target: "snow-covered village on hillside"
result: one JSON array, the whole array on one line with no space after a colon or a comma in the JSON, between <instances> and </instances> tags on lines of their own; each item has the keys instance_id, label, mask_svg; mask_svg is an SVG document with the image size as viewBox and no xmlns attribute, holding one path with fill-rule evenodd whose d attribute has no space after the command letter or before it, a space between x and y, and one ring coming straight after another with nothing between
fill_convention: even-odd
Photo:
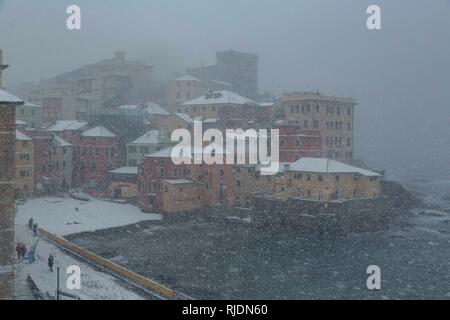
<instances>
[{"instance_id":1,"label":"snow-covered village on hillside","mask_svg":"<svg viewBox=\"0 0 450 320\"><path fill-rule=\"evenodd\" d=\"M307 50L272 36L276 54L263 43L234 41L206 36L211 42L196 49L188 48L171 53L138 51L146 41L129 39L122 44L98 37L102 51L86 51L63 66L56 61L66 56L54 51L52 61L17 52L13 40L3 41L2 23L0 19L0 231L0 299L67 300L326 299L450 299L450 173L445 145L449 145L448 124L422 114L421 81L404 83L391 77L408 64L398 52L392 53L394 63L381 72L368 69L380 83L376 87L356 70L364 64L342 47L354 46L348 39L325 41L319 37L304 40ZM428 103L436 105L436 119L450 116L445 110L440 90ZM440 137L427 143L428 131L408 133L421 122ZM77 51L93 40L76 38L68 51ZM311 50L317 41L317 48L324 46L331 56L322 56L322 50ZM204 64L215 53L214 63ZM414 109L409 115L403 106ZM31 64L30 74L22 74ZM191 40L179 39L180 45Z\"/></svg>"}]
</instances>

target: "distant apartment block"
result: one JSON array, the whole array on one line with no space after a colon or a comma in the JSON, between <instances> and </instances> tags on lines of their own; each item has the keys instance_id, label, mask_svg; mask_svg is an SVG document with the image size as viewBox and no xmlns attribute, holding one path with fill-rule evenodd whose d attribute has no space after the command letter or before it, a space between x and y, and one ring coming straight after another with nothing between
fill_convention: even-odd
<instances>
[{"instance_id":1,"label":"distant apartment block","mask_svg":"<svg viewBox=\"0 0 450 320\"><path fill-rule=\"evenodd\" d=\"M37 87L28 94L30 102L42 105L44 121L51 122L58 120L87 120L99 114L106 113L111 108L126 104L134 98L144 95L149 86L151 73L153 67L137 61L129 61L125 59L125 52L115 52L113 59L107 59L91 64L83 66L77 69L54 77L50 79L41 80Z\"/></svg>"},{"instance_id":2,"label":"distant apartment block","mask_svg":"<svg viewBox=\"0 0 450 320\"><path fill-rule=\"evenodd\" d=\"M30 103L24 103L26 104L16 107L16 120L24 122L25 127L36 128L41 128L43 124L43 110L42 106Z\"/></svg>"},{"instance_id":3,"label":"distant apartment block","mask_svg":"<svg viewBox=\"0 0 450 320\"><path fill-rule=\"evenodd\" d=\"M207 93L207 87L206 83L190 75L186 75L170 81L167 85L166 99L166 103L173 108L177 105L193 99L203 95Z\"/></svg>"},{"instance_id":4,"label":"distant apartment block","mask_svg":"<svg viewBox=\"0 0 450 320\"><path fill-rule=\"evenodd\" d=\"M42 121L46 123L51 123L56 121L65 119L67 120L76 118L76 115L79 101L77 97L78 91L77 87L73 84L61 83L51 83L47 84L41 84L29 92L28 98L30 102L36 105L40 105L42 108ZM23 110L27 110L24 107Z\"/></svg>"}]
</instances>

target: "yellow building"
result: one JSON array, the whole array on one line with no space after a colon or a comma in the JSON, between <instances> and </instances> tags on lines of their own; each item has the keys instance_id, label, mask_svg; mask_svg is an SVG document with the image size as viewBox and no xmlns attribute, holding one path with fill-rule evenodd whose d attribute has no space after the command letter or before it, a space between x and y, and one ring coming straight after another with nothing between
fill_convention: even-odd
<instances>
[{"instance_id":1,"label":"yellow building","mask_svg":"<svg viewBox=\"0 0 450 320\"><path fill-rule=\"evenodd\" d=\"M177 107L177 113L186 113L192 118L220 119L227 120L237 120L242 119L251 120L255 120L262 109L253 101L232 92L224 90L225 91L212 91L195 99L186 102Z\"/></svg>"},{"instance_id":2,"label":"yellow building","mask_svg":"<svg viewBox=\"0 0 450 320\"><path fill-rule=\"evenodd\" d=\"M162 206L162 211L167 213L188 212L198 208L202 207L203 203L202 202L198 184L194 183L192 180L186 179L167 179L163 181Z\"/></svg>"},{"instance_id":3,"label":"yellow building","mask_svg":"<svg viewBox=\"0 0 450 320\"><path fill-rule=\"evenodd\" d=\"M16 129L15 163L15 186L16 195L25 195L34 193L35 178L34 157L34 148L32 139Z\"/></svg>"},{"instance_id":4,"label":"yellow building","mask_svg":"<svg viewBox=\"0 0 450 320\"><path fill-rule=\"evenodd\" d=\"M172 109L176 106L187 101L191 100L206 94L207 89L204 82L190 75L186 75L169 82L167 86L167 93L166 102Z\"/></svg>"},{"instance_id":5,"label":"yellow building","mask_svg":"<svg viewBox=\"0 0 450 320\"><path fill-rule=\"evenodd\" d=\"M255 195L266 194L274 194L276 190L275 185L276 177L269 175L261 175L258 165L233 165L233 186L235 197L234 202L235 200L234 206L237 207L250 208L252 199Z\"/></svg>"},{"instance_id":6,"label":"yellow building","mask_svg":"<svg viewBox=\"0 0 450 320\"><path fill-rule=\"evenodd\" d=\"M380 174L369 170L363 169L330 159L322 158L302 158L297 161L285 167L284 175L276 180L276 196L286 200L292 198L296 198L304 200L324 202L339 201L344 201L356 199L374 199L380 197L380 181L382 177Z\"/></svg>"},{"instance_id":7,"label":"yellow building","mask_svg":"<svg viewBox=\"0 0 450 320\"><path fill-rule=\"evenodd\" d=\"M137 177L138 171L137 167L122 167L109 172L109 177L110 181L109 188L109 193L112 198L117 199L135 199L137 196Z\"/></svg>"},{"instance_id":8,"label":"yellow building","mask_svg":"<svg viewBox=\"0 0 450 320\"><path fill-rule=\"evenodd\" d=\"M278 117L291 124L295 124L306 130L322 130L323 157L348 162L352 162L353 154L354 107L357 105L353 99L340 97L322 95L320 92L293 92L285 95L282 99L281 110L278 110Z\"/></svg>"}]
</instances>

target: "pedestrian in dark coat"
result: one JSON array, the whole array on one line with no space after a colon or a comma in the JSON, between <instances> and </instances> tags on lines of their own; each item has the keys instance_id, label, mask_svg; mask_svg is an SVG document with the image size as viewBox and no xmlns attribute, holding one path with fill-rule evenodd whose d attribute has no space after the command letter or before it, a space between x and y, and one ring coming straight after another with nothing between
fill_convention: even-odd
<instances>
[{"instance_id":1,"label":"pedestrian in dark coat","mask_svg":"<svg viewBox=\"0 0 450 320\"><path fill-rule=\"evenodd\" d=\"M51 253L48 259L48 265L51 272L53 272L53 270L54 258L52 254Z\"/></svg>"},{"instance_id":2,"label":"pedestrian in dark coat","mask_svg":"<svg viewBox=\"0 0 450 320\"><path fill-rule=\"evenodd\" d=\"M19 242L16 246L16 250L18 259L20 260L21 258L21 248Z\"/></svg>"},{"instance_id":3,"label":"pedestrian in dark coat","mask_svg":"<svg viewBox=\"0 0 450 320\"><path fill-rule=\"evenodd\" d=\"M33 227L33 221L34 223L33 218L30 218L28 222L28 226L31 231Z\"/></svg>"}]
</instances>

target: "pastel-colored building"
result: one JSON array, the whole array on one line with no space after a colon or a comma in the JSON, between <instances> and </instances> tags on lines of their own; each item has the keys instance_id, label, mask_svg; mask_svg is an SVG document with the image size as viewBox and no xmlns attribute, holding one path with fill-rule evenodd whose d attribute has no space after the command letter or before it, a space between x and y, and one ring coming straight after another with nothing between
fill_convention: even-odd
<instances>
[{"instance_id":1,"label":"pastel-colored building","mask_svg":"<svg viewBox=\"0 0 450 320\"><path fill-rule=\"evenodd\" d=\"M119 163L119 146L116 135L108 129L102 126L98 126L87 130L81 134L81 140L79 149L80 155L80 161L79 178L77 182L77 186L83 186L88 193L102 195L107 193L109 188L108 173L118 167Z\"/></svg>"},{"instance_id":2,"label":"pastel-colored building","mask_svg":"<svg viewBox=\"0 0 450 320\"><path fill-rule=\"evenodd\" d=\"M279 118L285 121L298 126L305 130L320 130L322 133L322 144L323 156L328 158L346 162L351 162L353 158L354 130L354 113L356 102L351 98L346 98L322 95L320 92L294 92L285 95L282 99L281 108Z\"/></svg>"},{"instance_id":3,"label":"pastel-colored building","mask_svg":"<svg viewBox=\"0 0 450 320\"><path fill-rule=\"evenodd\" d=\"M26 104L16 107L16 120L25 122L27 127L35 128L37 129L42 127L43 121L43 111L42 106L36 104L28 103L24 103Z\"/></svg>"},{"instance_id":4,"label":"pastel-colored building","mask_svg":"<svg viewBox=\"0 0 450 320\"><path fill-rule=\"evenodd\" d=\"M66 141L72 145L72 162L71 166L72 176L70 180L71 181L71 185L76 184L74 185L80 184L80 178L79 174L80 170L81 144L81 136L82 132L88 128L88 123L84 121L70 120L60 120L62 121L57 121L45 130L61 138Z\"/></svg>"},{"instance_id":5,"label":"pastel-colored building","mask_svg":"<svg viewBox=\"0 0 450 320\"><path fill-rule=\"evenodd\" d=\"M178 105L206 94L207 88L204 82L192 76L188 75L183 76L178 78L170 81L167 86L166 100L167 104L173 108Z\"/></svg>"},{"instance_id":6,"label":"pastel-colored building","mask_svg":"<svg viewBox=\"0 0 450 320\"><path fill-rule=\"evenodd\" d=\"M137 138L131 142L126 145L127 151L127 166L131 167L135 167L139 165L142 161L146 155L150 154L168 147L169 145L173 144L170 140L170 135L164 132L157 130L152 130Z\"/></svg>"},{"instance_id":7,"label":"pastel-colored building","mask_svg":"<svg viewBox=\"0 0 450 320\"><path fill-rule=\"evenodd\" d=\"M164 186L164 180L183 179L188 179L190 175L187 165L183 164L179 165L175 165L172 161L171 156L171 148L167 148L146 156L144 161L139 165L138 172L138 204L141 209L146 212L163 212L165 207L164 201L168 201L167 196L163 198Z\"/></svg>"},{"instance_id":8,"label":"pastel-colored building","mask_svg":"<svg viewBox=\"0 0 450 320\"><path fill-rule=\"evenodd\" d=\"M260 117L269 116L264 114L258 104L251 100L229 91L212 91L195 99L188 101L180 105L177 109L177 113L185 113L194 118L203 118L227 120L245 120L249 121L254 120L259 120Z\"/></svg>"},{"instance_id":9,"label":"pastel-colored building","mask_svg":"<svg viewBox=\"0 0 450 320\"><path fill-rule=\"evenodd\" d=\"M279 129L279 161L284 162L294 162L303 157L322 157L322 136L320 130L306 130L294 125L282 125L278 124L273 127L273 129Z\"/></svg>"},{"instance_id":10,"label":"pastel-colored building","mask_svg":"<svg viewBox=\"0 0 450 320\"><path fill-rule=\"evenodd\" d=\"M302 200L323 202L338 201L345 201L359 199L374 199L379 197L381 192L381 175L373 171L364 169L326 158L305 158L300 159L293 163L285 166L284 175L276 180L276 192L277 196L284 199L297 198Z\"/></svg>"},{"instance_id":11,"label":"pastel-colored building","mask_svg":"<svg viewBox=\"0 0 450 320\"><path fill-rule=\"evenodd\" d=\"M116 169L109 172L109 177L110 181L109 188L109 194L112 198L117 199L136 199L137 195L137 179L138 167L122 167L117 169Z\"/></svg>"},{"instance_id":12,"label":"pastel-colored building","mask_svg":"<svg viewBox=\"0 0 450 320\"><path fill-rule=\"evenodd\" d=\"M63 139L57 136L53 133L45 130L28 130L23 133L32 139L34 150L34 162L35 192L40 194L51 193L62 190L66 190L71 187L72 171L72 145Z\"/></svg>"}]
</instances>

